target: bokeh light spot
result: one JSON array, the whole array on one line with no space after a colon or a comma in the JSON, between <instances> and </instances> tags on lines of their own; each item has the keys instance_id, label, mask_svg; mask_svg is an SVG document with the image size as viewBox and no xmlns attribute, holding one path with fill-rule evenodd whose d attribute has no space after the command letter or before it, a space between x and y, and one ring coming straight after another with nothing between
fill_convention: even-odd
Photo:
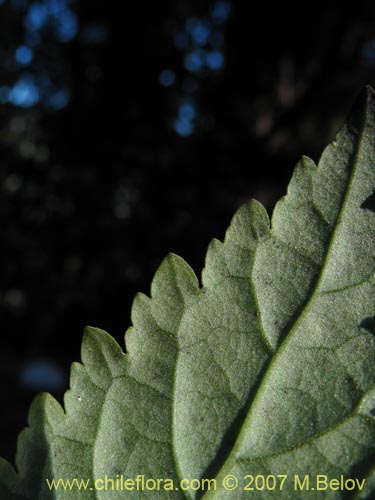
<instances>
[{"instance_id":1,"label":"bokeh light spot","mask_svg":"<svg viewBox=\"0 0 375 500\"><path fill-rule=\"evenodd\" d=\"M190 33L193 43L198 46L203 46L207 44L210 38L211 34L211 30L210 25L207 21L195 18L189 18L186 22L186 30Z\"/></svg>"},{"instance_id":2,"label":"bokeh light spot","mask_svg":"<svg viewBox=\"0 0 375 500\"><path fill-rule=\"evenodd\" d=\"M223 0L219 0L221 1L216 2L213 7L211 13L211 17L214 23L217 24L224 24L228 19L231 13L232 9L230 2Z\"/></svg>"},{"instance_id":3,"label":"bokeh light spot","mask_svg":"<svg viewBox=\"0 0 375 500\"><path fill-rule=\"evenodd\" d=\"M67 382L65 374L57 364L51 360L43 359L31 360L25 363L21 370L20 377L20 385L26 389L42 391L40 390L57 390L63 388Z\"/></svg>"},{"instance_id":4,"label":"bokeh light spot","mask_svg":"<svg viewBox=\"0 0 375 500\"><path fill-rule=\"evenodd\" d=\"M179 111L179 116L184 119L189 120L191 120L195 118L196 114L196 108L194 104L190 102L184 102L180 104Z\"/></svg>"},{"instance_id":5,"label":"bokeh light spot","mask_svg":"<svg viewBox=\"0 0 375 500\"><path fill-rule=\"evenodd\" d=\"M159 82L162 86L166 87L170 87L174 84L176 80L176 76L175 72L169 69L164 69L166 70L161 71L159 75Z\"/></svg>"},{"instance_id":6,"label":"bokeh light spot","mask_svg":"<svg viewBox=\"0 0 375 500\"><path fill-rule=\"evenodd\" d=\"M51 109L56 111L62 109L68 105L70 100L70 95L69 90L64 88L65 89L59 89L51 94L46 101L46 105Z\"/></svg>"},{"instance_id":7,"label":"bokeh light spot","mask_svg":"<svg viewBox=\"0 0 375 500\"><path fill-rule=\"evenodd\" d=\"M30 5L25 17L24 20L25 27L33 31L37 31L43 28L47 24L48 20L48 12L45 6L41 3L35 2Z\"/></svg>"},{"instance_id":8,"label":"bokeh light spot","mask_svg":"<svg viewBox=\"0 0 375 500\"><path fill-rule=\"evenodd\" d=\"M184 60L185 67L189 72L194 73L199 73L204 68L205 64L205 52L203 51L197 50L187 54L185 57L185 62Z\"/></svg>"},{"instance_id":9,"label":"bokeh light spot","mask_svg":"<svg viewBox=\"0 0 375 500\"><path fill-rule=\"evenodd\" d=\"M27 108L31 107L35 105L39 102L40 96L39 89L31 79L27 76L23 76L18 80L10 90L9 95L9 100L13 105Z\"/></svg>"},{"instance_id":10,"label":"bokeh light spot","mask_svg":"<svg viewBox=\"0 0 375 500\"><path fill-rule=\"evenodd\" d=\"M181 118L177 118L174 122L174 128L175 130L180 136L185 137L192 135L194 128L193 129L193 124L188 120Z\"/></svg>"},{"instance_id":11,"label":"bokeh light spot","mask_svg":"<svg viewBox=\"0 0 375 500\"><path fill-rule=\"evenodd\" d=\"M75 37L78 31L78 21L77 17L75 13L69 10L63 10L55 20L54 27L55 35L58 40L64 43L69 42Z\"/></svg>"},{"instance_id":12,"label":"bokeh light spot","mask_svg":"<svg viewBox=\"0 0 375 500\"><path fill-rule=\"evenodd\" d=\"M222 68L224 63L224 57L222 53L218 51L212 51L207 54L206 59L207 66L212 70L218 70Z\"/></svg>"},{"instance_id":13,"label":"bokeh light spot","mask_svg":"<svg viewBox=\"0 0 375 500\"><path fill-rule=\"evenodd\" d=\"M18 46L15 52L15 59L18 64L22 65L26 65L30 64L33 58L33 52L29 47L25 45Z\"/></svg>"}]
</instances>

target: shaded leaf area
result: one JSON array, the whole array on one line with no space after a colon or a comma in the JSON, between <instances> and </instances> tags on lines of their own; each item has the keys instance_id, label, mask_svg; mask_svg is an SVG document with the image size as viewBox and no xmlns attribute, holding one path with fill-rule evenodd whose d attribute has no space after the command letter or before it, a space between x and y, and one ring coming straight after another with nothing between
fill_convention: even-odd
<instances>
[{"instance_id":1,"label":"shaded leaf area","mask_svg":"<svg viewBox=\"0 0 375 500\"><path fill-rule=\"evenodd\" d=\"M172 478L177 485L181 479L217 478L217 489L209 492L127 491L129 498L228 498L228 492L221 486L227 473L240 478L240 487L230 493L230 498L245 498L242 479L247 474L350 476L355 470L367 475L367 495L373 484L372 466L363 467L363 463L372 464L375 448L375 372L375 339L373 333L375 286L374 213L362 205L372 194L375 183L375 146L373 137L375 101L372 89L365 90L336 140L325 149L317 166L306 156L296 167L286 196L277 203L271 223L264 208L255 201L243 206L234 217L223 243L215 240L209 245L201 286L191 268L181 258L169 254L158 270L151 285L151 297L136 295L132 310L132 326L125 335L127 355L106 332L88 327L82 344L82 363L72 365L71 388L65 395L64 410L49 394L35 400L30 411L29 428L20 435L17 456L17 475L6 462L1 462L3 488L20 498L44 500L51 497L44 478L91 478L144 475L150 478ZM87 491L79 493L82 498L123 498L123 491ZM308 498L347 498L346 491L312 491L303 493ZM278 494L278 498L301 498L290 482ZM78 492L55 491L55 499L75 498ZM253 498L274 498L274 491L253 491Z\"/></svg>"}]
</instances>

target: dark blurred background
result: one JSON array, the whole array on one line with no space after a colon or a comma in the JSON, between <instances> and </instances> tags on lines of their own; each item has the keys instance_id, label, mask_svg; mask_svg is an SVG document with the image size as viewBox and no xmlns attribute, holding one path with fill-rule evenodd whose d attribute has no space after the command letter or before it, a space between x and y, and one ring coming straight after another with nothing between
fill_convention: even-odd
<instances>
[{"instance_id":1,"label":"dark blurred background","mask_svg":"<svg viewBox=\"0 0 375 500\"><path fill-rule=\"evenodd\" d=\"M302 153L318 159L323 147L334 135L364 84L375 82L375 3L357 1L345 7L344 2L306 3L268 3L227 0L172 0L160 2L130 2L87 0L0 0L0 322L1 332L0 375L1 404L0 425L0 455L13 460L17 435L27 420L27 410L33 396L40 390L50 390L60 401L67 386L70 362L80 359L80 346L84 324L106 328L123 346L123 334L129 325L132 299L137 290L148 293L152 276L164 256L171 251L183 256L199 275L210 238L222 237L237 206L254 196L271 211L276 199L284 193L293 168Z\"/></svg>"}]
</instances>

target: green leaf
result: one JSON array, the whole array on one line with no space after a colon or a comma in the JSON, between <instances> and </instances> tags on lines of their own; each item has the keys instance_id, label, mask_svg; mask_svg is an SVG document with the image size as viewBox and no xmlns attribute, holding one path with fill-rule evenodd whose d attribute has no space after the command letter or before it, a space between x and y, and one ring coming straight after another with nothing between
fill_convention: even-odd
<instances>
[{"instance_id":1,"label":"green leaf","mask_svg":"<svg viewBox=\"0 0 375 500\"><path fill-rule=\"evenodd\" d=\"M375 182L375 99L372 89L366 89L336 140L324 150L318 166L306 156L297 165L285 197L278 202L270 224L266 211L255 200L242 207L234 217L223 243L215 240L209 245L201 288L191 268L180 258L170 254L159 267L151 285L151 298L137 294L132 309L132 326L126 334L126 355L108 333L87 327L82 346L82 364L72 364L71 389L65 394L64 410L49 394L36 398L30 410L29 426L19 438L15 472L6 462L0 462L1 498L13 499L169 499L202 498L207 499L317 499L368 498L375 487L375 301L375 227L373 193ZM46 479L92 480L131 478L141 475L146 479L171 480L173 491L159 490L105 491L49 490ZM180 480L214 479L217 486L209 491L181 491ZM361 490L333 489L316 475L327 475L329 480L360 480ZM238 487L229 492L224 486L229 474L238 478ZM307 476L310 481L310 491L298 489ZM278 475L287 475L284 484ZM252 484L250 475L259 477ZM263 489L262 476L268 481Z\"/></svg>"}]
</instances>

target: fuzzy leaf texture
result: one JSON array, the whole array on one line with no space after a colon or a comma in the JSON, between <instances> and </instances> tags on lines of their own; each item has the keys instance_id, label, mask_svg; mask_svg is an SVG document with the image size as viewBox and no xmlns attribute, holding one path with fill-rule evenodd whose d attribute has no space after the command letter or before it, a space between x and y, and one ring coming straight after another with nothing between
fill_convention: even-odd
<instances>
[{"instance_id":1,"label":"fuzzy leaf texture","mask_svg":"<svg viewBox=\"0 0 375 500\"><path fill-rule=\"evenodd\" d=\"M171 254L163 261L152 282L151 298L138 293L132 308L132 327L125 333L127 355L107 333L90 327L85 331L82 348L82 364L72 364L70 390L65 394L64 409L48 394L38 396L31 405L28 427L19 437L15 469L5 461L0 461L0 497L5 500L130 499L288 499L369 499L375 486L375 220L374 216L375 156L375 95L369 87L361 95L348 120L334 142L325 149L317 166L306 156L297 165L286 194L275 207L271 223L264 208L254 200L238 209L222 243L214 239L209 246L200 286L191 268L180 258ZM181 479L215 478L217 489L209 491L140 491L48 490L45 479L97 478L120 477L170 478L177 488ZM293 477L311 475L311 486L316 475L366 479L363 490L296 491ZM282 490L244 491L246 475L288 475ZM222 485L228 474L238 477L239 486L231 492Z\"/></svg>"}]
</instances>

